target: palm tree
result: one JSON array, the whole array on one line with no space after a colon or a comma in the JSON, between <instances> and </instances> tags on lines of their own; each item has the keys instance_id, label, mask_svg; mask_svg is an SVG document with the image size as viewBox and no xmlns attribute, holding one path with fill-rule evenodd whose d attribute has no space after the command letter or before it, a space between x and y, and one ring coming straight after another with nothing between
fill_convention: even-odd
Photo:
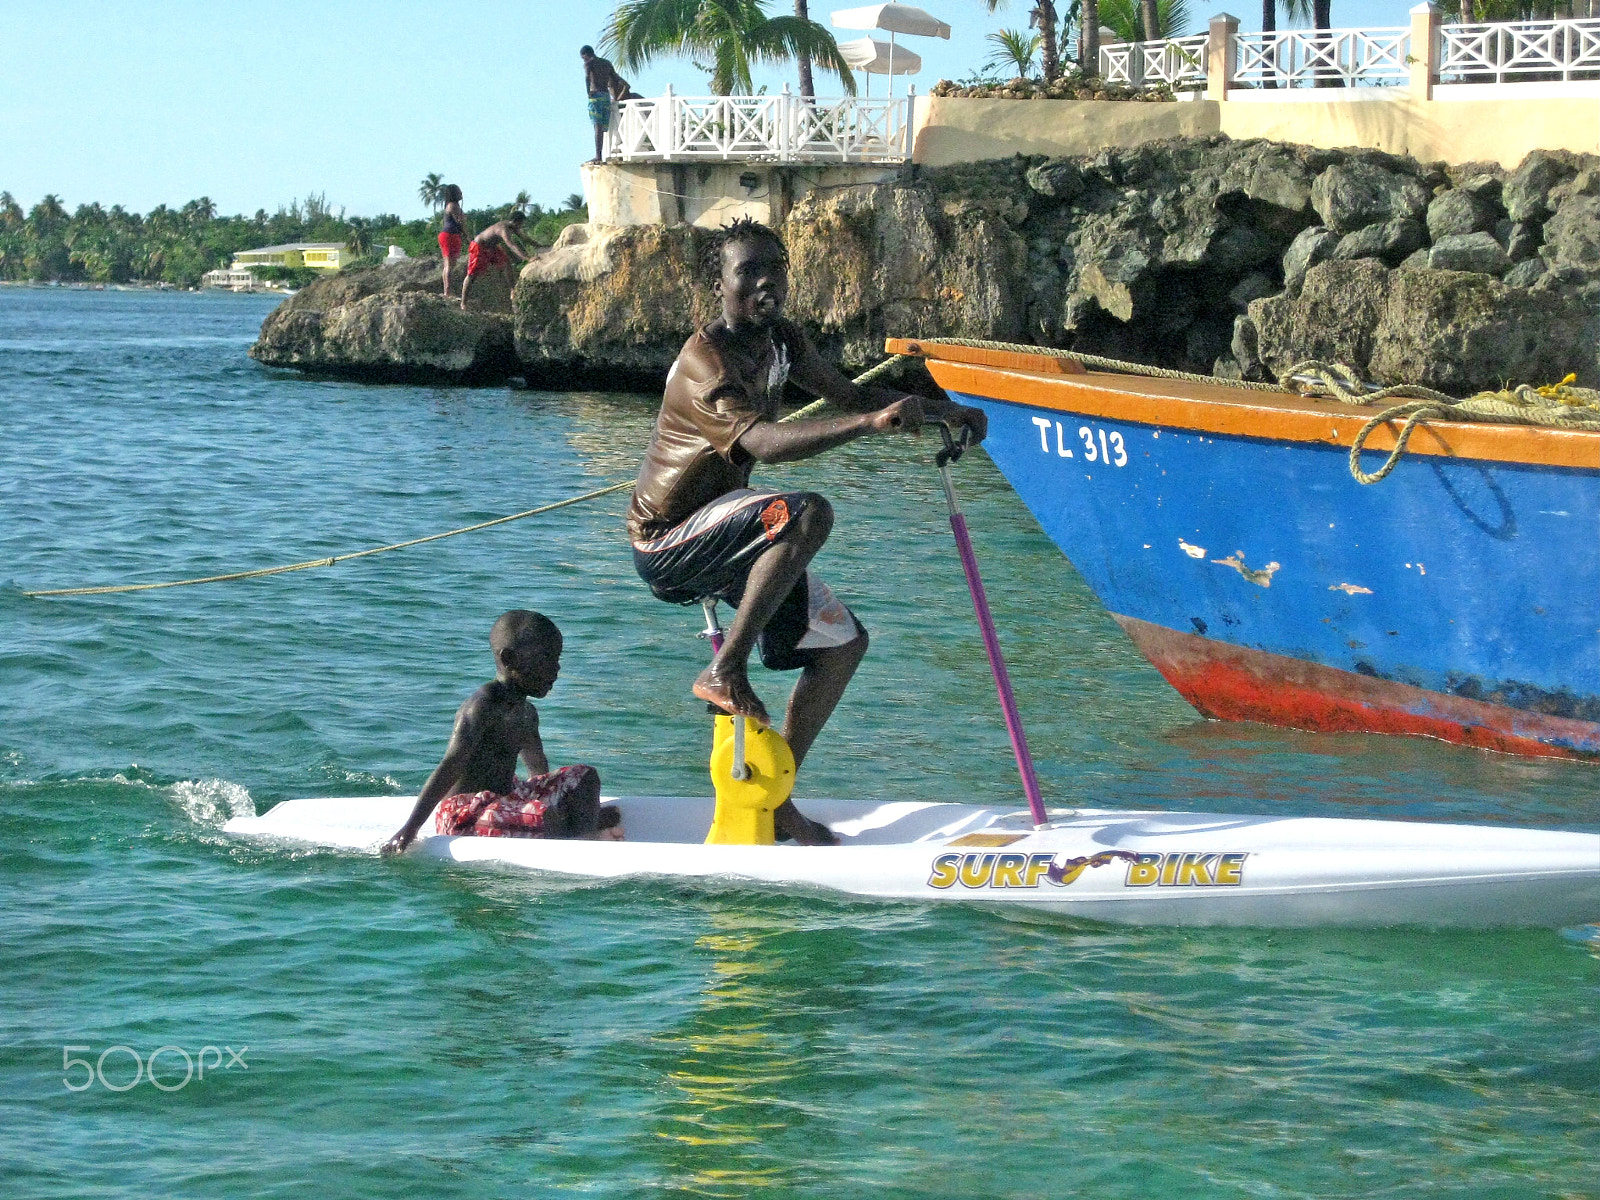
<instances>
[{"instance_id":1,"label":"palm tree","mask_svg":"<svg viewBox=\"0 0 1600 1200\"><path fill-rule=\"evenodd\" d=\"M1059 18L1054 0L1034 0L1029 12L1029 27L1037 30L1040 41L1041 72L1047 82L1053 82L1060 73L1058 41ZM1007 0L983 0L989 13L993 13L1006 5ZM1085 11L1095 5L1095 0L1082 0ZM1096 31L1092 42L1097 49L1098 36ZM1084 41L1080 37L1080 47ZM1089 32L1087 24L1084 31Z\"/></svg>"},{"instance_id":2,"label":"palm tree","mask_svg":"<svg viewBox=\"0 0 1600 1200\"><path fill-rule=\"evenodd\" d=\"M68 215L57 194L48 194L31 210L30 218L37 229L43 230L53 228L68 221Z\"/></svg>"},{"instance_id":3,"label":"palm tree","mask_svg":"<svg viewBox=\"0 0 1600 1200\"><path fill-rule=\"evenodd\" d=\"M1014 69L1014 75L1026 78L1032 69L1034 60L1041 44L1041 37L1023 30L1005 29L987 35L986 40L997 46L985 61L985 65L1003 69Z\"/></svg>"},{"instance_id":4,"label":"palm tree","mask_svg":"<svg viewBox=\"0 0 1600 1200\"><path fill-rule=\"evenodd\" d=\"M1130 39L1135 40L1155 41L1161 39L1163 35L1158 10L1158 0L1141 0L1141 12L1142 38Z\"/></svg>"},{"instance_id":5,"label":"palm tree","mask_svg":"<svg viewBox=\"0 0 1600 1200\"><path fill-rule=\"evenodd\" d=\"M1111 30L1124 41L1156 41L1181 36L1189 24L1189 13L1186 0L1155 0L1157 15L1154 37L1150 35L1143 10L1144 0L1100 0L1098 16L1100 25Z\"/></svg>"},{"instance_id":6,"label":"palm tree","mask_svg":"<svg viewBox=\"0 0 1600 1200\"><path fill-rule=\"evenodd\" d=\"M442 176L438 173L430 173L422 180L418 190L419 199L426 205L435 210L441 208L444 202L443 198L444 186L442 182Z\"/></svg>"},{"instance_id":7,"label":"palm tree","mask_svg":"<svg viewBox=\"0 0 1600 1200\"><path fill-rule=\"evenodd\" d=\"M785 62L805 54L815 65L837 74L846 93L855 95L854 79L830 32L815 22L794 17L767 17L764 7L766 0L623 0L611 17L602 44L628 70L641 70L660 57L677 56L711 60L710 90L717 95L748 94L753 91L752 64Z\"/></svg>"},{"instance_id":8,"label":"palm tree","mask_svg":"<svg viewBox=\"0 0 1600 1200\"><path fill-rule=\"evenodd\" d=\"M1311 0L1262 0L1262 33L1272 33L1276 31L1276 20L1277 10L1281 4L1284 14L1290 21L1305 20L1311 16ZM1279 86L1277 80L1269 76L1264 82L1264 88L1275 89Z\"/></svg>"},{"instance_id":9,"label":"palm tree","mask_svg":"<svg viewBox=\"0 0 1600 1200\"><path fill-rule=\"evenodd\" d=\"M798 72L799 92L802 97L811 98L815 95L810 54L802 52L796 55ZM794 0L795 16L797 20L809 23L808 0Z\"/></svg>"},{"instance_id":10,"label":"palm tree","mask_svg":"<svg viewBox=\"0 0 1600 1200\"><path fill-rule=\"evenodd\" d=\"M564 211L577 211L583 208L585 203L584 198L581 194L573 193L568 196L564 203Z\"/></svg>"},{"instance_id":11,"label":"palm tree","mask_svg":"<svg viewBox=\"0 0 1600 1200\"><path fill-rule=\"evenodd\" d=\"M349 231L345 247L354 255L361 257L370 253L373 243L373 232L368 222L362 217L354 217L349 220Z\"/></svg>"}]
</instances>

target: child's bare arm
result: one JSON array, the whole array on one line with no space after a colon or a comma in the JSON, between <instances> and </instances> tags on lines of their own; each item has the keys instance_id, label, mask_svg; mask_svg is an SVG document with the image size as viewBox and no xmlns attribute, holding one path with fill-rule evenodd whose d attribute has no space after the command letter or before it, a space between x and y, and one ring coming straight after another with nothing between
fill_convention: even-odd
<instances>
[{"instance_id":1,"label":"child's bare arm","mask_svg":"<svg viewBox=\"0 0 1600 1200\"><path fill-rule=\"evenodd\" d=\"M520 753L531 775L536 776L548 773L549 765L540 735L538 712L530 704L527 708L528 717L523 726Z\"/></svg>"},{"instance_id":2,"label":"child's bare arm","mask_svg":"<svg viewBox=\"0 0 1600 1200\"><path fill-rule=\"evenodd\" d=\"M478 750L485 731L480 700L475 696L464 703L458 713L446 753L425 784L410 815L403 826L381 849L384 854L398 853L407 848L439 802L449 795Z\"/></svg>"}]
</instances>

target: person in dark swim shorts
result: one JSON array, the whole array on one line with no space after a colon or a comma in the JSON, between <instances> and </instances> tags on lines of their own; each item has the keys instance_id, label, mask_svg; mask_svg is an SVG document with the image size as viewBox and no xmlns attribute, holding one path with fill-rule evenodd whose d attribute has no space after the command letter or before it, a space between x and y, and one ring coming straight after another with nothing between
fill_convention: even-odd
<instances>
[{"instance_id":1,"label":"person in dark swim shorts","mask_svg":"<svg viewBox=\"0 0 1600 1200\"><path fill-rule=\"evenodd\" d=\"M771 723L748 678L747 657L758 645L764 665L776 670L801 669L781 730L799 766L830 716L867 649L866 630L808 566L832 530L833 508L821 494L751 489L753 465L805 459L868 435L919 430L925 411L983 437L987 427L982 411L884 389L858 387L820 356L801 329L781 316L788 290L787 251L773 230L743 219L708 238L705 268L722 302L722 314L689 337L669 373L663 400L626 520L637 571L658 598L683 604L713 595L737 606L723 647L693 683L693 694L723 711ZM833 419L778 424L779 405L787 382L856 411ZM806 819L788 801L773 813L777 834L809 845L835 841L827 827Z\"/></svg>"}]
</instances>

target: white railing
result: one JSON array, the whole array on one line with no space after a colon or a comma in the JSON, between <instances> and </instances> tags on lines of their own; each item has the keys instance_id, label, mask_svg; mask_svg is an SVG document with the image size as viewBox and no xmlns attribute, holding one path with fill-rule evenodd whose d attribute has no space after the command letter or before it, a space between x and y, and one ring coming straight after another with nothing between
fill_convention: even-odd
<instances>
[{"instance_id":1,"label":"white railing","mask_svg":"<svg viewBox=\"0 0 1600 1200\"><path fill-rule=\"evenodd\" d=\"M1282 88L1329 86L1357 87L1392 86L1408 80L1409 27L1373 29L1303 30L1236 35L1237 60L1233 78L1236 84Z\"/></svg>"},{"instance_id":2,"label":"white railing","mask_svg":"<svg viewBox=\"0 0 1600 1200\"><path fill-rule=\"evenodd\" d=\"M1571 80L1576 72L1589 79L1600 78L1600 18L1587 19L1443 26L1440 31L1443 45L1439 70L1441 78L1452 76L1451 82L1503 82L1532 74Z\"/></svg>"},{"instance_id":3,"label":"white railing","mask_svg":"<svg viewBox=\"0 0 1600 1200\"><path fill-rule=\"evenodd\" d=\"M678 97L669 90L663 97L620 102L609 138L607 158L613 161L899 162L908 158L912 100L808 99L787 92L766 96Z\"/></svg>"},{"instance_id":4,"label":"white railing","mask_svg":"<svg viewBox=\"0 0 1600 1200\"><path fill-rule=\"evenodd\" d=\"M1157 42L1118 43L1100 48L1100 72L1105 82L1139 86L1162 83L1175 87L1204 85L1206 79L1208 35L1200 34Z\"/></svg>"}]
</instances>

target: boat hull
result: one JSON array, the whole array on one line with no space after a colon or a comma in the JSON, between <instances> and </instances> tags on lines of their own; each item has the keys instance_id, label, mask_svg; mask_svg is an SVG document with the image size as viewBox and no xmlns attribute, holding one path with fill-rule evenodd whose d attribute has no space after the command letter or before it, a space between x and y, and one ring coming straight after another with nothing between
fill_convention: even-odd
<instances>
[{"instance_id":1,"label":"boat hull","mask_svg":"<svg viewBox=\"0 0 1600 1200\"><path fill-rule=\"evenodd\" d=\"M955 803L802 801L806 813L829 824L844 841L839 847L705 845L713 804L710 798L630 797L617 800L629 838L623 842L422 836L412 853L464 862L486 862L581 878L655 877L817 888L879 900L977 903L1135 925L1296 927L1417 925L1447 927L1560 926L1578 924L1600 914L1600 836L1585 833L1364 820L1102 810L1052 814L1053 828L1034 831L1028 813ZM234 818L224 828L231 834L372 852L412 810L412 797L287 800L260 817Z\"/></svg>"},{"instance_id":2,"label":"boat hull","mask_svg":"<svg viewBox=\"0 0 1600 1200\"><path fill-rule=\"evenodd\" d=\"M1369 414L1211 387L1100 374L1042 376L985 366L930 362L930 370L956 400L983 408L991 424L985 448L1044 529L1138 646L1190 703L1209 716L1310 729L1415 734L1501 751L1550 756L1600 757L1600 435L1506 427L1420 431L1392 474L1376 485L1359 485L1347 470L1349 442ZM1371 445L1387 450L1394 430L1379 429Z\"/></svg>"}]
</instances>

